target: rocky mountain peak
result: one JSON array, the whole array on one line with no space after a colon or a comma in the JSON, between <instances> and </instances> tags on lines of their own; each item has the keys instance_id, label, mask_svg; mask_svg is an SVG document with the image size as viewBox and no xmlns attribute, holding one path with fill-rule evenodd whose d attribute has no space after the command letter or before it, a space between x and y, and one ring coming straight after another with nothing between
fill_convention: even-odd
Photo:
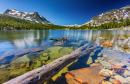
<instances>
[{"instance_id":1,"label":"rocky mountain peak","mask_svg":"<svg viewBox=\"0 0 130 84\"><path fill-rule=\"evenodd\" d=\"M12 10L8 9L2 14L4 15L13 16L11 17L19 18L27 20L34 21L38 23L48 24L52 24L50 22L46 20L47 19L43 17L38 14L38 12L31 13L25 12L21 12L15 9Z\"/></svg>"}]
</instances>

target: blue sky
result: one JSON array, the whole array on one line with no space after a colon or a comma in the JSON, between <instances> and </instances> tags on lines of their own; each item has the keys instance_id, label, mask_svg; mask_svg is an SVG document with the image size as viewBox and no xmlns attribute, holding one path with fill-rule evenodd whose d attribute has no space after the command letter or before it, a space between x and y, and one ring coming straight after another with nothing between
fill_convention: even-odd
<instances>
[{"instance_id":1,"label":"blue sky","mask_svg":"<svg viewBox=\"0 0 130 84\"><path fill-rule=\"evenodd\" d=\"M93 17L103 12L105 12L112 9L117 9L127 5L130 5L130 0L0 0L0 14L1 14L7 9L14 9L18 10L22 12L37 12L42 16L44 17L52 23L58 25L65 25L78 24L80 25L88 21Z\"/></svg>"}]
</instances>

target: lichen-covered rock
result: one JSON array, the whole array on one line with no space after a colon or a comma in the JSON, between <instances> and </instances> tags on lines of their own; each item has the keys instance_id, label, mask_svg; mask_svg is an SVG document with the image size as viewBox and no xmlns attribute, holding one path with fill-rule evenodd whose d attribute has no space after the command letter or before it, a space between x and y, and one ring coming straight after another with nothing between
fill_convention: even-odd
<instances>
[{"instance_id":1,"label":"lichen-covered rock","mask_svg":"<svg viewBox=\"0 0 130 84\"><path fill-rule=\"evenodd\" d=\"M26 56L28 55L23 55L25 56L20 57L10 63L13 64L18 64L18 65L27 63L27 62L31 60Z\"/></svg>"},{"instance_id":2,"label":"lichen-covered rock","mask_svg":"<svg viewBox=\"0 0 130 84\"><path fill-rule=\"evenodd\" d=\"M101 75L106 77L110 77L111 75L111 74L107 69L103 69L98 73Z\"/></svg>"}]
</instances>

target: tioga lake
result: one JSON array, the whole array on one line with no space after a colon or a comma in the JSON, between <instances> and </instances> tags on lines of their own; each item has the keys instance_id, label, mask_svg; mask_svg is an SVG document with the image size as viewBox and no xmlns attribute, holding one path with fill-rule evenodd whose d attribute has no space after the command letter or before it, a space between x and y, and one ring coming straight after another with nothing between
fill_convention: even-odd
<instances>
[{"instance_id":1,"label":"tioga lake","mask_svg":"<svg viewBox=\"0 0 130 84\"><path fill-rule=\"evenodd\" d=\"M72 70L79 69L91 66L94 62L94 60L98 59L97 55L101 52L106 55L110 59L114 59L114 58L119 61L118 57L123 59L127 59L127 57L130 57L130 54L125 54L125 50L124 52L119 52L121 51L114 50L114 44L116 41L120 36L124 36L125 38L129 38L130 36L130 32L128 31L117 31L99 30L17 30L13 31L0 31L0 84L25 73L29 71L37 68L49 63L62 56L70 53L79 47L87 43L92 44L97 44L98 46L96 49L75 61L76 62L72 63L59 72L57 75L52 78L51 82L53 81L54 83L59 84L61 80L64 83L66 83L65 79L62 74ZM113 43L113 47L105 47L99 45L104 42L99 38L104 38L108 40L112 43ZM51 38L60 38L62 37L67 37L67 38L66 42L57 41L49 40ZM88 63L90 55L91 57L92 55L92 59L90 63ZM92 45L89 45L85 48L89 48L93 46ZM102 65L99 63L97 63L97 65Z\"/></svg>"}]
</instances>

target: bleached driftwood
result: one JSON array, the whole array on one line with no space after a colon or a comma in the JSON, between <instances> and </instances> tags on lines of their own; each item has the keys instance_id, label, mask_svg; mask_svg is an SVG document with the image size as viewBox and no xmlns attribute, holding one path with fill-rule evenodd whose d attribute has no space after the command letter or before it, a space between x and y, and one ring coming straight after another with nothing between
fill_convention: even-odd
<instances>
[{"instance_id":1,"label":"bleached driftwood","mask_svg":"<svg viewBox=\"0 0 130 84\"><path fill-rule=\"evenodd\" d=\"M71 53L67 55L65 55L48 64L44 65L41 67L28 72L22 75L8 81L2 84L39 84L43 83L42 84L48 80L49 79L50 79L55 75L62 69L70 63L82 56L86 54L86 53L91 51L92 50L96 48L96 45L93 45L95 46L86 50L83 50L88 44L85 45L77 49Z\"/></svg>"}]
</instances>

